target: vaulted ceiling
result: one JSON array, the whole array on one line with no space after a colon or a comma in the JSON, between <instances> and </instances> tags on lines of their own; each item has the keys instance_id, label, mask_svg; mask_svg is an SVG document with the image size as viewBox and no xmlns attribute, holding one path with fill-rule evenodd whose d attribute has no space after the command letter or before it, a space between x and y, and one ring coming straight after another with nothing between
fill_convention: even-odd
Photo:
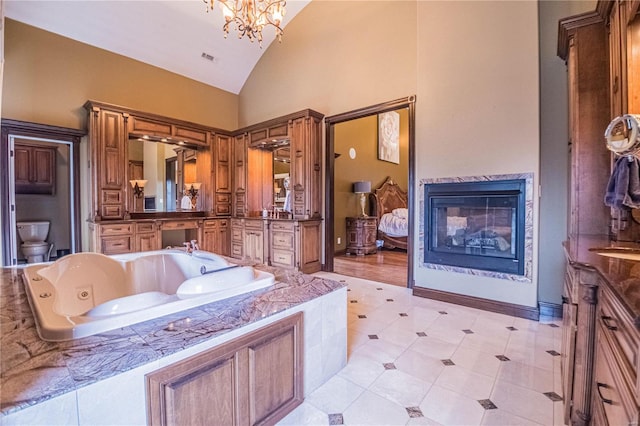
<instances>
[{"instance_id":1,"label":"vaulted ceiling","mask_svg":"<svg viewBox=\"0 0 640 426\"><path fill-rule=\"evenodd\" d=\"M262 49L257 42L252 43L246 38L238 39L233 26L226 40L222 29L224 21L217 1L214 10L209 10L204 0L101 0L49 0L43 1L5 0L5 17L33 26L167 70L235 94L239 93L254 67L275 38L273 28L264 29ZM284 22L285 27L311 0L288 0Z\"/></svg>"}]
</instances>

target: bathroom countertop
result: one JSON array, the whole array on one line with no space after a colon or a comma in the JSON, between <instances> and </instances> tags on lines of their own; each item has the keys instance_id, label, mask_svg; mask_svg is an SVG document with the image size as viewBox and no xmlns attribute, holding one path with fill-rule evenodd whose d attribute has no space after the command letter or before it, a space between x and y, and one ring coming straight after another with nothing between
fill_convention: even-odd
<instances>
[{"instance_id":1,"label":"bathroom countertop","mask_svg":"<svg viewBox=\"0 0 640 426\"><path fill-rule=\"evenodd\" d=\"M636 327L640 330L640 261L622 259L599 255L588 249L609 247L618 248L629 248L640 249L640 244L610 241L607 236L589 235L580 235L565 242L564 245L570 261L574 266L596 270L600 274L632 318Z\"/></svg>"},{"instance_id":2,"label":"bathroom countertop","mask_svg":"<svg viewBox=\"0 0 640 426\"><path fill-rule=\"evenodd\" d=\"M273 273L277 282L271 287L104 333L72 341L54 343L41 340L37 333L32 313L25 293L21 268L0 268L0 372L0 413L7 414L77 389L159 359L324 295L341 288L346 284L285 269L256 265L257 269ZM229 259L235 263L242 263L235 259Z\"/></svg>"}]
</instances>

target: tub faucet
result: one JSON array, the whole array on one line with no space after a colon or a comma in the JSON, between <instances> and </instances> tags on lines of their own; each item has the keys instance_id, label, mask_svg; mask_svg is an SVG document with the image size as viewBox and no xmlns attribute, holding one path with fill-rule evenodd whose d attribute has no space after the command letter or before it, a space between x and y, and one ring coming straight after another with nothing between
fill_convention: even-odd
<instances>
[{"instance_id":1,"label":"tub faucet","mask_svg":"<svg viewBox=\"0 0 640 426\"><path fill-rule=\"evenodd\" d=\"M198 245L197 240L191 240L191 245L192 251L196 250L200 250Z\"/></svg>"}]
</instances>

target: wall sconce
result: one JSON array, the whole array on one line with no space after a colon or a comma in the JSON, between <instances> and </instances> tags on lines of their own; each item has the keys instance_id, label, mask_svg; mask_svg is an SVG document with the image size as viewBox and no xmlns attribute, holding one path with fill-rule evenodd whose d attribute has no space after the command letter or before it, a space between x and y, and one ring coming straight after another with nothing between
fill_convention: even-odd
<instances>
[{"instance_id":1,"label":"wall sconce","mask_svg":"<svg viewBox=\"0 0 640 426\"><path fill-rule=\"evenodd\" d=\"M361 209L361 216L365 217L369 216L365 213L366 195L371 192L371 181L359 181L353 183L353 192L361 195L359 200Z\"/></svg>"},{"instance_id":2,"label":"wall sconce","mask_svg":"<svg viewBox=\"0 0 640 426\"><path fill-rule=\"evenodd\" d=\"M144 188L146 184L149 181L145 180L130 180L131 187L133 188L134 193L135 197L140 198L143 196L144 192Z\"/></svg>"},{"instance_id":3,"label":"wall sconce","mask_svg":"<svg viewBox=\"0 0 640 426\"><path fill-rule=\"evenodd\" d=\"M185 183L184 188L185 186L185 194L190 198L191 202L192 209L195 209L196 207L198 193L200 189L202 184L198 182L193 182L195 183Z\"/></svg>"}]
</instances>

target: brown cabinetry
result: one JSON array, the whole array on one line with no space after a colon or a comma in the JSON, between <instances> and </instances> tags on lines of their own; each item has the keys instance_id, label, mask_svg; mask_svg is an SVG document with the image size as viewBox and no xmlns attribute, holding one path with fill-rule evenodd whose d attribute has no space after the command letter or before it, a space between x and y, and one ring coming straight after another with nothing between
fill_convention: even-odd
<instances>
[{"instance_id":1,"label":"brown cabinetry","mask_svg":"<svg viewBox=\"0 0 640 426\"><path fill-rule=\"evenodd\" d=\"M56 148L42 145L32 145L17 143L14 146L15 194L42 194L51 195L55 193L56 161Z\"/></svg>"},{"instance_id":2,"label":"brown cabinetry","mask_svg":"<svg viewBox=\"0 0 640 426\"><path fill-rule=\"evenodd\" d=\"M228 256L231 254L230 249L230 244L229 219L209 219L204 220L203 237L200 247L203 250L210 251L219 254Z\"/></svg>"},{"instance_id":3,"label":"brown cabinetry","mask_svg":"<svg viewBox=\"0 0 640 426\"><path fill-rule=\"evenodd\" d=\"M274 266L280 266L288 268L292 268L296 267L295 259L296 259L295 253L296 249L295 226L294 222L274 221L270 225L270 263Z\"/></svg>"},{"instance_id":4,"label":"brown cabinetry","mask_svg":"<svg viewBox=\"0 0 640 426\"><path fill-rule=\"evenodd\" d=\"M376 251L377 217L347 217L346 222L347 244L346 253L349 254L363 255L377 252Z\"/></svg>"},{"instance_id":5,"label":"brown cabinetry","mask_svg":"<svg viewBox=\"0 0 640 426\"><path fill-rule=\"evenodd\" d=\"M608 85L607 39L604 20L596 11L560 20L558 53L566 61L568 70L569 116L570 187L569 192L569 235L589 234L602 235L609 233L610 212L603 202L604 193L610 174L610 154L605 145L602 135L610 120Z\"/></svg>"},{"instance_id":6,"label":"brown cabinetry","mask_svg":"<svg viewBox=\"0 0 640 426\"><path fill-rule=\"evenodd\" d=\"M265 248L269 246L265 242L266 235L265 228L265 222L261 219L245 219L244 224L243 240L244 244L244 259L257 263L266 263Z\"/></svg>"},{"instance_id":7,"label":"brown cabinetry","mask_svg":"<svg viewBox=\"0 0 640 426\"><path fill-rule=\"evenodd\" d=\"M159 245L158 229L154 222L141 222L135 224L135 234L134 238L135 242L134 247L136 252L156 250L160 248Z\"/></svg>"},{"instance_id":8,"label":"brown cabinetry","mask_svg":"<svg viewBox=\"0 0 640 426\"><path fill-rule=\"evenodd\" d=\"M302 313L298 313L239 338L146 375L148 423L152 425L185 425L208 424L243 425L274 424L303 402L302 375Z\"/></svg>"}]
</instances>

